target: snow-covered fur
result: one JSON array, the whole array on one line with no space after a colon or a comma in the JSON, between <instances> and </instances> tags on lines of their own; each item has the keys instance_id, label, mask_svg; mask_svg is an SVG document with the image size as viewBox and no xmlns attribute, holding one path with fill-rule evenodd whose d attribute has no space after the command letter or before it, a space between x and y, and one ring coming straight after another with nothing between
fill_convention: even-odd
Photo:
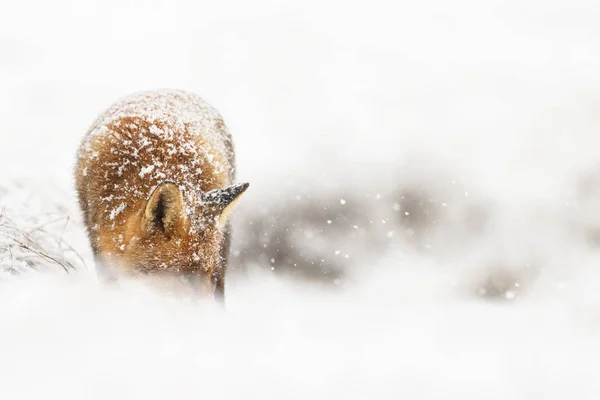
<instances>
[{"instance_id":1,"label":"snow-covered fur","mask_svg":"<svg viewBox=\"0 0 600 400\"><path fill-rule=\"evenodd\" d=\"M235 185L235 157L232 138L219 113L197 95L179 90L158 90L134 94L115 103L94 122L81 145L76 170L76 183L80 204L100 275L112 279L122 274L142 276L177 290L192 288L196 292L214 293L220 297L224 291L224 280L229 242L228 213L235 201L248 188L247 184Z\"/></svg>"}]
</instances>

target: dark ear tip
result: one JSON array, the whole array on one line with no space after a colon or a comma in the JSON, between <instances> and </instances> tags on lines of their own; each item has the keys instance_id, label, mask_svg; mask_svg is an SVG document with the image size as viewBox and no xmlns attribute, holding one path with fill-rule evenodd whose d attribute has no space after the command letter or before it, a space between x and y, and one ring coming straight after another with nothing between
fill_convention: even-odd
<instances>
[{"instance_id":1,"label":"dark ear tip","mask_svg":"<svg viewBox=\"0 0 600 400\"><path fill-rule=\"evenodd\" d=\"M234 201L246 191L249 186L249 183L239 183L230 186L224 189L217 189L207 192L203 194L203 201L210 204L211 203L219 206L224 208L230 204Z\"/></svg>"},{"instance_id":2,"label":"dark ear tip","mask_svg":"<svg viewBox=\"0 0 600 400\"><path fill-rule=\"evenodd\" d=\"M249 183L245 182L246 183L241 183L235 184L231 186L227 189L230 193L236 197L240 195L245 192L248 188L249 187Z\"/></svg>"},{"instance_id":3,"label":"dark ear tip","mask_svg":"<svg viewBox=\"0 0 600 400\"><path fill-rule=\"evenodd\" d=\"M240 196L248 189L249 185L249 183L238 183L240 184L236 184L231 187L231 193L234 199Z\"/></svg>"}]
</instances>

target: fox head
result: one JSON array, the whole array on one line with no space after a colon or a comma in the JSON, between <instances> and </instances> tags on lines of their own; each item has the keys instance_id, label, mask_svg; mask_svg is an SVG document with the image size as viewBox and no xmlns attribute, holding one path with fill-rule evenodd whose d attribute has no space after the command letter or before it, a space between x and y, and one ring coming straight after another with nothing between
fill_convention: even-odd
<instances>
[{"instance_id":1,"label":"fox head","mask_svg":"<svg viewBox=\"0 0 600 400\"><path fill-rule=\"evenodd\" d=\"M165 182L158 185L149 196L140 209L127 221L118 257L111 257L112 272L122 272L137 277L142 276L160 286L170 287L183 285L194 292L215 293L224 273L224 259L228 250L225 234L230 213L244 192L249 187L248 183L237 184L226 188L203 192L192 201L184 201L184 194L175 183ZM176 291L182 291L179 286Z\"/></svg>"}]
</instances>

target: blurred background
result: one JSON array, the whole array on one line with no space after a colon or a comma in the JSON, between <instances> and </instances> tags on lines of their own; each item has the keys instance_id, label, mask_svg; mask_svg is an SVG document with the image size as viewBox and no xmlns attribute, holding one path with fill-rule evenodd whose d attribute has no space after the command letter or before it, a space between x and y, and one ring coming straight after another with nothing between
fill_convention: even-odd
<instances>
[{"instance_id":1,"label":"blurred background","mask_svg":"<svg viewBox=\"0 0 600 400\"><path fill-rule=\"evenodd\" d=\"M586 0L337 1L239 1L27 0L3 5L0 20L0 274L5 289L0 301L18 307L0 311L7 332L0 371L17 378L29 372L43 388L68 389L64 396L98 393L164 398L190 365L210 379L209 394L235 397L260 392L265 397L364 398L367 394L387 398L406 394L420 399L451 395L496 398L598 398L597 359L600 210L600 5ZM115 293L84 284L94 267L75 197L73 171L77 149L92 121L112 102L135 91L168 87L194 91L219 110L233 135L238 161L238 180L252 183L235 214L233 255L228 284L228 317L199 313L193 306L180 304L127 291ZM14 277L33 270L84 271L73 283L41 283ZM64 368L85 364L89 372L78 372L79 387L46 373L42 366L64 356ZM172 371L145 370L157 341L173 345L160 358ZM48 329L58 336L74 331L88 339L55 343L45 333ZM182 384L177 398L194 398L194 384ZM113 371L132 371L144 390ZM7 394L26 393L16 383L3 387ZM272 383L253 379L266 372L274 374ZM162 376L166 380L148 385L147 376ZM195 340L214 341L210 351Z\"/></svg>"}]
</instances>

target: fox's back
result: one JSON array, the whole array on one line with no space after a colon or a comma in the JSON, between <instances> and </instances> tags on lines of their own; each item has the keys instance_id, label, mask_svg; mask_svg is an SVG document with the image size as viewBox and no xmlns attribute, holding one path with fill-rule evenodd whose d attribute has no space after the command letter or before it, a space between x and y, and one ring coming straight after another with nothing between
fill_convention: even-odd
<instances>
[{"instance_id":1,"label":"fox's back","mask_svg":"<svg viewBox=\"0 0 600 400\"><path fill-rule=\"evenodd\" d=\"M80 149L76 173L76 184L86 224L91 235L92 245L96 251L101 244L98 235L110 231L117 235L127 228L125 223L141 208L153 189L163 182L173 182L180 188L186 208L191 214L199 200L201 193L231 185L235 179L235 159L231 136L219 113L197 95L180 90L160 90L134 94L115 103L95 121L88 132Z\"/></svg>"}]
</instances>

